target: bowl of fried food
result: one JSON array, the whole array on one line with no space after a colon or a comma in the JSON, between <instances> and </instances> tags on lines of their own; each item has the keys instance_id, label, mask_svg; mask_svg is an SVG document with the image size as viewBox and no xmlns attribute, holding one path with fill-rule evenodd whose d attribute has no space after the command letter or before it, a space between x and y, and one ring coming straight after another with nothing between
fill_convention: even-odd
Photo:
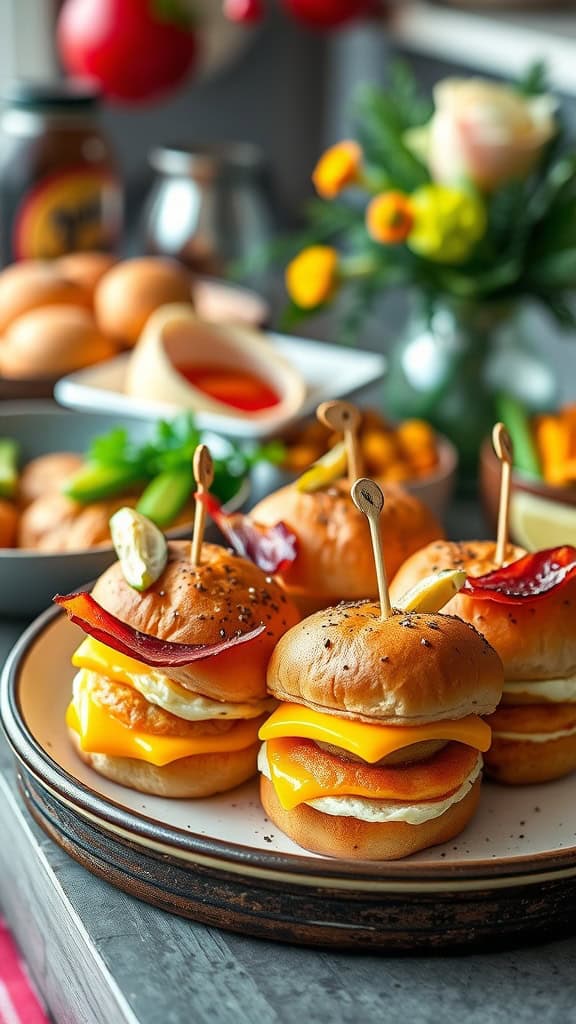
<instances>
[{"instance_id":1,"label":"bowl of fried food","mask_svg":"<svg viewBox=\"0 0 576 1024\"><path fill-rule=\"evenodd\" d=\"M48 604L55 593L69 591L102 573L116 559L109 532L109 519L120 507L129 506L143 512L170 536L189 536L194 514L192 456L199 441L209 442L215 465L214 494L228 511L240 508L249 494L249 473L252 463L267 452L262 448L248 455L228 439L197 430L189 413L160 423L131 417L125 420L105 414L68 412L49 402L5 402L0 411L0 615L31 617Z\"/></svg>"},{"instance_id":2,"label":"bowl of fried food","mask_svg":"<svg viewBox=\"0 0 576 1024\"><path fill-rule=\"evenodd\" d=\"M458 459L456 450L449 440L437 434L427 421L412 419L394 424L376 410L370 408L362 411L362 421L359 433L359 441L364 473L368 476L389 483L399 484L423 502L440 521L444 517L454 489ZM321 459L329 459L331 451L335 454L342 439L317 420L311 420L301 425L284 439L285 455L279 469L288 477L298 476Z\"/></svg>"}]
</instances>

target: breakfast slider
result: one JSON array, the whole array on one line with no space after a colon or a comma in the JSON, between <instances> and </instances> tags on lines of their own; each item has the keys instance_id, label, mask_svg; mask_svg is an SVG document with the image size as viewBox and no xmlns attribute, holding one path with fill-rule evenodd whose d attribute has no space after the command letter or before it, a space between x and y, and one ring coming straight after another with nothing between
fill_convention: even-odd
<instances>
[{"instance_id":1,"label":"breakfast slider","mask_svg":"<svg viewBox=\"0 0 576 1024\"><path fill-rule=\"evenodd\" d=\"M297 555L277 579L304 615L347 599L376 598L377 584L366 521L350 497L350 481L362 475L356 433L361 416L354 406L344 402L331 402L319 407L318 417L349 437L341 463L336 459L315 465L299 480L274 492L258 503L249 515L257 525L268 528L281 521L296 537ZM388 572L392 575L411 554L429 542L443 536L442 529L428 508L398 484L382 484L386 499L383 515L383 531ZM339 478L348 465L348 478Z\"/></svg>"},{"instance_id":2,"label":"breakfast slider","mask_svg":"<svg viewBox=\"0 0 576 1024\"><path fill-rule=\"evenodd\" d=\"M261 798L267 816L287 835L307 850L330 856L379 860L398 859L453 838L463 830L475 812L481 785L482 753L490 746L490 728L482 718L495 710L501 695L503 675L500 659L477 630L456 618L433 612L431 596L445 589L442 577L428 588L421 612L389 607L383 562L378 565L380 602L345 603L318 612L290 629L276 646L267 671L268 691L282 702L258 732L264 742L259 755ZM380 513L383 495L373 481L361 480L354 487Z\"/></svg>"},{"instance_id":3,"label":"breakfast slider","mask_svg":"<svg viewBox=\"0 0 576 1024\"><path fill-rule=\"evenodd\" d=\"M559 778L576 770L576 548L565 546L527 555L507 566L477 578L469 578L458 596L461 603L459 613L483 633L498 652L504 665L505 680L501 705L489 719L493 732L493 743L486 757L486 771L497 781L508 784L539 783Z\"/></svg>"},{"instance_id":4,"label":"breakfast slider","mask_svg":"<svg viewBox=\"0 0 576 1024\"><path fill-rule=\"evenodd\" d=\"M265 685L267 663L277 640L300 616L277 584L254 564L214 544L201 543L203 521L195 531L192 554L188 542L167 543L158 528L128 507L112 518L112 534L120 559L97 580L92 593L55 598L88 635L72 657L77 671L66 719L70 735L82 759L102 775L130 788L167 797L203 797L235 787L256 773L257 730L272 706Z\"/></svg>"},{"instance_id":5,"label":"breakfast slider","mask_svg":"<svg viewBox=\"0 0 576 1024\"><path fill-rule=\"evenodd\" d=\"M468 578L464 586L445 608L476 627L498 652L504 665L505 679L501 705L489 720L493 731L493 743L486 757L486 771L497 781L511 785L549 781L576 770L576 635L574 631L576 602L576 549L566 546L529 555L507 543L508 501L507 484L503 481L497 542L475 541L458 544L445 542L431 544L407 560L391 583L391 598L396 600L410 588L416 587L430 572L458 567L467 573ZM498 450L503 431L495 427L495 446Z\"/></svg>"}]
</instances>

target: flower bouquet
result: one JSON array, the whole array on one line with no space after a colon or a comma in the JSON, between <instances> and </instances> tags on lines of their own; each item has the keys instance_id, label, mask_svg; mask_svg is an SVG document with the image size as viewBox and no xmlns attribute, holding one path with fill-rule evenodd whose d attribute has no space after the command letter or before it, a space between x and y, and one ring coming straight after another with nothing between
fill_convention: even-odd
<instances>
[{"instance_id":1,"label":"flower bouquet","mask_svg":"<svg viewBox=\"0 0 576 1024\"><path fill-rule=\"evenodd\" d=\"M541 302L563 327L576 328L576 317L569 300L576 285L576 151L566 138L555 99L547 89L543 67L536 64L519 84L509 85L480 78L446 79L436 84L432 106L422 99L405 67L397 68L388 91L363 87L356 109L357 139L340 142L322 154L312 176L319 198L311 204L304 246L286 267L286 283L291 302L286 323L326 308L339 293L341 335L353 341L370 306L390 286L408 286L416 296L416 315L407 338L391 352L385 404L392 414L425 416L456 440L466 460L473 464L481 437L493 415L490 396L499 389L514 391L532 407L545 407L555 400L555 383L543 352L529 351L512 328L519 301L528 298Z\"/></svg>"}]
</instances>

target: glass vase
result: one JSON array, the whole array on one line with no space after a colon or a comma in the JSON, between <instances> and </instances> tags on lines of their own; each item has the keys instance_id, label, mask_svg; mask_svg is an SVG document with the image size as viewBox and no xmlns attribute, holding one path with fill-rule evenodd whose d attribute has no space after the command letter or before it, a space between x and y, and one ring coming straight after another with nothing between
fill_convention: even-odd
<instances>
[{"instance_id":1,"label":"glass vase","mask_svg":"<svg viewBox=\"0 0 576 1024\"><path fill-rule=\"evenodd\" d=\"M544 353L540 352L536 339L532 337L521 303L472 303L441 297L426 298L419 296L414 300L404 335L390 353L385 386L385 411L397 419L416 417L426 419L454 443L459 453L461 481L470 482L475 478L481 441L489 434L496 416L494 398L498 392L507 392L519 397L531 412L549 409L557 403L558 381Z\"/></svg>"}]
</instances>

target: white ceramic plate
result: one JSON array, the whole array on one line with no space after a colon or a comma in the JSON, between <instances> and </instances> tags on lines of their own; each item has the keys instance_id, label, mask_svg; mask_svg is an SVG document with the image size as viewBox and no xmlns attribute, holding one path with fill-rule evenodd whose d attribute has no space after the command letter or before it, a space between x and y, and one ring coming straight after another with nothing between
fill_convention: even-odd
<instances>
[{"instance_id":1,"label":"white ceramic plate","mask_svg":"<svg viewBox=\"0 0 576 1024\"><path fill-rule=\"evenodd\" d=\"M478 815L458 839L401 861L386 863L341 860L311 855L281 834L266 818L260 806L256 781L217 797L196 801L172 801L146 796L107 781L83 764L72 749L64 723L64 711L70 696L73 673L69 658L83 635L56 608L42 615L18 642L6 664L1 683L0 709L5 730L18 761L22 793L29 809L48 834L90 870L132 894L171 911L232 930L293 942L400 951L442 949L466 944L509 943L530 934L557 936L572 927L576 914L576 777L543 786L508 789L485 783Z\"/></svg>"},{"instance_id":2,"label":"white ceramic plate","mask_svg":"<svg viewBox=\"0 0 576 1024\"><path fill-rule=\"evenodd\" d=\"M267 823L258 801L256 782L248 783L230 793L203 800L168 800L145 795L122 787L101 777L81 761L70 744L63 715L70 698L74 670L70 663L70 657L84 634L60 613L42 632L28 652L20 679L19 703L26 726L43 751L72 777L95 793L137 816L141 815L178 832L197 834L233 844L242 844L267 853L274 852L299 856L304 851ZM479 812L462 835L445 846L436 847L415 855L400 864L409 875L419 863L433 864L442 874L458 865L483 865L488 868L520 857L533 865L534 859L571 850L576 855L576 775L549 785L508 788L485 782Z\"/></svg>"},{"instance_id":3,"label":"white ceramic plate","mask_svg":"<svg viewBox=\"0 0 576 1024\"><path fill-rule=\"evenodd\" d=\"M382 379L387 364L383 355L359 349L289 337L270 333L270 341L302 374L307 386L306 399L297 416L274 425L274 434L287 427L296 419L313 413L317 405L323 401L353 395ZM63 377L55 386L55 396L62 405L72 408L110 413L125 416L162 417L176 413L174 406L133 398L123 394L128 353L111 360ZM227 417L205 412L199 412L194 416L200 429L210 429L229 436L249 439L267 437L270 432L270 426L231 416Z\"/></svg>"}]
</instances>

